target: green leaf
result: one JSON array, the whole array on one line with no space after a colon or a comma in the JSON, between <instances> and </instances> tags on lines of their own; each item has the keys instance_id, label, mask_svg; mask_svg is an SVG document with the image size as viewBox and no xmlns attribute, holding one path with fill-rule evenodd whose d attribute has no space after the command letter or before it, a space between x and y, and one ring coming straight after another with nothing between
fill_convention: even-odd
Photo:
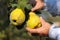
<instances>
[{"instance_id":1,"label":"green leaf","mask_svg":"<svg viewBox=\"0 0 60 40\"><path fill-rule=\"evenodd\" d=\"M55 22L60 22L60 16L53 17L48 11L44 10L40 11L42 12L41 16L48 22L54 23Z\"/></svg>"},{"instance_id":2,"label":"green leaf","mask_svg":"<svg viewBox=\"0 0 60 40\"><path fill-rule=\"evenodd\" d=\"M41 13L42 13L41 16L48 22L53 22L53 18L51 14L47 11L46 10L42 10Z\"/></svg>"},{"instance_id":3,"label":"green leaf","mask_svg":"<svg viewBox=\"0 0 60 40\"><path fill-rule=\"evenodd\" d=\"M12 8L13 7L17 6L17 4L11 4Z\"/></svg>"},{"instance_id":4,"label":"green leaf","mask_svg":"<svg viewBox=\"0 0 60 40\"><path fill-rule=\"evenodd\" d=\"M26 7L29 11L32 7L31 4L27 4Z\"/></svg>"},{"instance_id":5,"label":"green leaf","mask_svg":"<svg viewBox=\"0 0 60 40\"><path fill-rule=\"evenodd\" d=\"M54 22L60 22L60 16L56 16L55 18L54 16L54 20L53 18Z\"/></svg>"},{"instance_id":6,"label":"green leaf","mask_svg":"<svg viewBox=\"0 0 60 40\"><path fill-rule=\"evenodd\" d=\"M22 9L23 11L24 9L27 5L29 0L18 0L18 6L17 7Z\"/></svg>"}]
</instances>

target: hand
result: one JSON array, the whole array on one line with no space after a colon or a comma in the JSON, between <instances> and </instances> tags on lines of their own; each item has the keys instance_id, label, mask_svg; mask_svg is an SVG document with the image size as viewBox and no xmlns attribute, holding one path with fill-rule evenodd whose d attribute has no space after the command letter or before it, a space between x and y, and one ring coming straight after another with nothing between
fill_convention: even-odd
<instances>
[{"instance_id":1,"label":"hand","mask_svg":"<svg viewBox=\"0 0 60 40\"><path fill-rule=\"evenodd\" d=\"M34 6L31 10L32 11L36 11L34 10L42 9L44 6L44 2L41 0L35 0L36 2L35 8Z\"/></svg>"},{"instance_id":2,"label":"hand","mask_svg":"<svg viewBox=\"0 0 60 40\"><path fill-rule=\"evenodd\" d=\"M42 27L34 29L31 29L27 27L26 30L31 33L38 33L40 35L48 35L49 30L51 26L48 22L46 22L41 16L40 18L42 25Z\"/></svg>"}]
</instances>

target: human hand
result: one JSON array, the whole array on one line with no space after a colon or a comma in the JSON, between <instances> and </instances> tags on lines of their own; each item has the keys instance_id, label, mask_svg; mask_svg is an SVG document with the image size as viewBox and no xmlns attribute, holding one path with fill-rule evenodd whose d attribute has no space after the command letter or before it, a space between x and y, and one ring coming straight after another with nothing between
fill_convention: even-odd
<instances>
[{"instance_id":1,"label":"human hand","mask_svg":"<svg viewBox=\"0 0 60 40\"><path fill-rule=\"evenodd\" d=\"M49 30L51 26L48 22L46 22L41 16L40 18L42 25L42 27L34 29L28 28L27 26L26 30L31 33L38 33L40 35L48 35Z\"/></svg>"},{"instance_id":2,"label":"human hand","mask_svg":"<svg viewBox=\"0 0 60 40\"><path fill-rule=\"evenodd\" d=\"M34 0L36 1L36 5L30 10L32 11L36 11L34 10L42 9L44 6L44 2L41 0Z\"/></svg>"}]
</instances>

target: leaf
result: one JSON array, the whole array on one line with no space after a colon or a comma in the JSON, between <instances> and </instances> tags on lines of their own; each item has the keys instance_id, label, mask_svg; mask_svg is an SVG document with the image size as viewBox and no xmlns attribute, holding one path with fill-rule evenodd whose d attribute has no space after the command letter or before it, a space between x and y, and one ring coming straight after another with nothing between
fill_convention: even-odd
<instances>
[{"instance_id":1,"label":"leaf","mask_svg":"<svg viewBox=\"0 0 60 40\"><path fill-rule=\"evenodd\" d=\"M44 19L48 22L53 22L53 18L51 14L47 11L43 10L41 10L42 15L41 13L41 15L43 18Z\"/></svg>"},{"instance_id":2,"label":"leaf","mask_svg":"<svg viewBox=\"0 0 60 40\"><path fill-rule=\"evenodd\" d=\"M24 9L28 2L28 0L18 0L18 8Z\"/></svg>"},{"instance_id":3,"label":"leaf","mask_svg":"<svg viewBox=\"0 0 60 40\"><path fill-rule=\"evenodd\" d=\"M29 11L32 7L31 4L27 4L26 7Z\"/></svg>"},{"instance_id":4,"label":"leaf","mask_svg":"<svg viewBox=\"0 0 60 40\"><path fill-rule=\"evenodd\" d=\"M11 4L12 8L13 7L17 6L17 4Z\"/></svg>"},{"instance_id":5,"label":"leaf","mask_svg":"<svg viewBox=\"0 0 60 40\"><path fill-rule=\"evenodd\" d=\"M60 16L53 17L48 11L44 10L40 11L43 13L41 15L43 18L44 19L48 22L54 23L55 22L60 22Z\"/></svg>"},{"instance_id":6,"label":"leaf","mask_svg":"<svg viewBox=\"0 0 60 40\"><path fill-rule=\"evenodd\" d=\"M54 22L60 22L60 16L56 16L55 18L54 16L54 20L53 18Z\"/></svg>"}]
</instances>

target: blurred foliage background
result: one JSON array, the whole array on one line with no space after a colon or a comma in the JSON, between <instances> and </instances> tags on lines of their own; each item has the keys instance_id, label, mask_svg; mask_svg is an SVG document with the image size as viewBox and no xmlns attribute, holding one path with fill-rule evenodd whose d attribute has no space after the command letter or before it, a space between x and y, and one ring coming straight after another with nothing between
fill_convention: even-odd
<instances>
[{"instance_id":1,"label":"blurred foliage background","mask_svg":"<svg viewBox=\"0 0 60 40\"><path fill-rule=\"evenodd\" d=\"M9 19L9 15L11 11L15 8L16 8L17 0L0 0L0 40L51 40L51 39L47 37L37 35L35 36L28 35L30 34L23 28L21 29L18 29L15 27L11 25L10 24ZM13 6L12 7L12 5L13 5Z\"/></svg>"}]
</instances>

